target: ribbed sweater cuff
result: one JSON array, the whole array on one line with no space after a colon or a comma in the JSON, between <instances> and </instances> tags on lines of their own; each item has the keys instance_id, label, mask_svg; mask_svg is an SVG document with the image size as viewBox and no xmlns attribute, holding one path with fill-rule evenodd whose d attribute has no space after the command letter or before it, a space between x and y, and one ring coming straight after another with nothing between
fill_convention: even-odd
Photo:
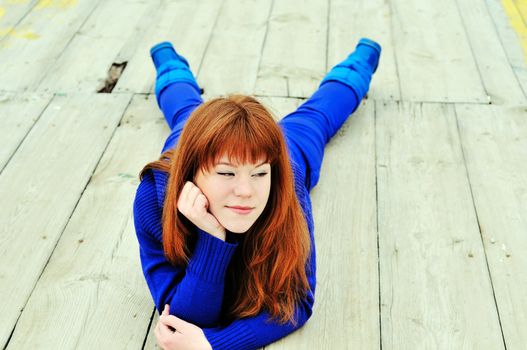
<instances>
[{"instance_id":1,"label":"ribbed sweater cuff","mask_svg":"<svg viewBox=\"0 0 527 350\"><path fill-rule=\"evenodd\" d=\"M207 328L203 329L205 336L211 345L213 350L249 349L254 349L258 348L255 337L248 327L242 322L235 321L225 328Z\"/></svg>"},{"instance_id":2,"label":"ribbed sweater cuff","mask_svg":"<svg viewBox=\"0 0 527 350\"><path fill-rule=\"evenodd\" d=\"M194 252L187 267L187 271L197 276L199 279L209 281L213 283L224 282L225 273L238 244L239 243L228 243L198 228L197 231L198 236Z\"/></svg>"}]
</instances>

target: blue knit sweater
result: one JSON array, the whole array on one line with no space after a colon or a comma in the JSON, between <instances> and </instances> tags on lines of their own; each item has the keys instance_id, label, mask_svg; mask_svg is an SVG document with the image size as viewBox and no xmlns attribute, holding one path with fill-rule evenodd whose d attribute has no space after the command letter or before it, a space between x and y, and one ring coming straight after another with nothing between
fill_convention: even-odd
<instances>
[{"instance_id":1,"label":"blue knit sweater","mask_svg":"<svg viewBox=\"0 0 527 350\"><path fill-rule=\"evenodd\" d=\"M197 240L187 268L174 266L168 262L164 255L162 244L162 230L161 219L168 174L155 170L148 170L137 189L134 205L134 221L140 248L140 258L144 275L157 309L160 313L165 304L170 304L170 313L202 328L206 337L214 349L256 349L282 338L303 325L311 315L314 301L316 263L311 204L301 167L292 160L292 168L295 175L295 186L297 195L307 221L311 239L311 253L306 266L306 270L311 290L296 310L297 326L290 323L281 325L273 321L267 322L270 316L265 310L253 317L238 319L226 326L219 326L220 323L226 271L236 250L242 248L239 244L240 235L229 233L225 242L201 230L196 228Z\"/></svg>"}]
</instances>

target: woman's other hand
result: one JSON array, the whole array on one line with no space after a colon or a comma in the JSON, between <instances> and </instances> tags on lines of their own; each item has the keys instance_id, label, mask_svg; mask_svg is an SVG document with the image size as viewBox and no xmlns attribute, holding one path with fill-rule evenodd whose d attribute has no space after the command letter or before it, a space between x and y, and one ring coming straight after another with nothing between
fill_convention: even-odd
<instances>
[{"instance_id":1,"label":"woman's other hand","mask_svg":"<svg viewBox=\"0 0 527 350\"><path fill-rule=\"evenodd\" d=\"M169 305L167 304L164 309L154 330L156 341L158 346L165 350L212 350L212 347L206 338L201 328L169 314Z\"/></svg>"},{"instance_id":2,"label":"woman's other hand","mask_svg":"<svg viewBox=\"0 0 527 350\"><path fill-rule=\"evenodd\" d=\"M226 237L226 230L212 214L208 211L209 203L206 197L199 188L193 182L187 181L184 186L179 197L177 205L178 210L188 219L200 229L224 241Z\"/></svg>"}]
</instances>

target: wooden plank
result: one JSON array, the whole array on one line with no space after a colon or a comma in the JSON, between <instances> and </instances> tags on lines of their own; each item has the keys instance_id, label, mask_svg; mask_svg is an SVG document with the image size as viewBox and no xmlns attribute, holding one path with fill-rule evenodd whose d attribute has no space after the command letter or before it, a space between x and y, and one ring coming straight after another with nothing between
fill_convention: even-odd
<instances>
[{"instance_id":1,"label":"wooden plank","mask_svg":"<svg viewBox=\"0 0 527 350\"><path fill-rule=\"evenodd\" d=\"M498 317L484 251L478 227L459 139L453 105L378 102L376 106L377 114L377 173L380 262L382 347L389 349L467 348L488 349L504 349Z\"/></svg>"},{"instance_id":2,"label":"wooden plank","mask_svg":"<svg viewBox=\"0 0 527 350\"><path fill-rule=\"evenodd\" d=\"M141 24L145 17L152 16L152 12L160 6L154 2L139 2L135 0L114 0L102 2L95 10L89 18L75 35L63 54L54 63L38 86L38 91L85 92L97 92L103 87L110 68L115 61L121 49L130 37L136 38Z\"/></svg>"},{"instance_id":3,"label":"wooden plank","mask_svg":"<svg viewBox=\"0 0 527 350\"><path fill-rule=\"evenodd\" d=\"M157 10L151 14L151 20L141 33L124 45L123 52L120 56L128 59L128 65L113 91L118 92L125 92L148 93L154 91L156 71L149 55L150 48L161 41L168 41L172 42L177 52L184 56L188 61L192 71L195 75L199 75L199 69L222 2L211 0L198 1L190 0L183 0L174 2L161 2Z\"/></svg>"},{"instance_id":4,"label":"wooden plank","mask_svg":"<svg viewBox=\"0 0 527 350\"><path fill-rule=\"evenodd\" d=\"M257 95L292 97L309 97L316 89L326 71L327 21L328 4L324 1L310 0L304 0L300 2L280 1L274 2L263 50L257 80L254 90Z\"/></svg>"},{"instance_id":5,"label":"wooden plank","mask_svg":"<svg viewBox=\"0 0 527 350\"><path fill-rule=\"evenodd\" d=\"M474 56L476 62L482 78L484 87L487 93L490 97L490 102L494 104L514 104L525 103L526 99L516 78L498 37L491 18L484 0L456 0Z\"/></svg>"},{"instance_id":6,"label":"wooden plank","mask_svg":"<svg viewBox=\"0 0 527 350\"><path fill-rule=\"evenodd\" d=\"M488 98L485 92L454 0L449 0L442 2L411 0L393 0L392 5L394 41L401 88L401 96L402 100L444 102L478 102L488 103Z\"/></svg>"},{"instance_id":7,"label":"wooden plank","mask_svg":"<svg viewBox=\"0 0 527 350\"><path fill-rule=\"evenodd\" d=\"M366 37L376 41L381 45L382 51L378 69L373 77L368 94L370 98L386 100L400 100L399 81L395 59L394 46L392 42L392 32L391 28L392 16L388 2L380 0L362 1L330 0L329 23L328 62L327 71L345 59L354 50L359 38Z\"/></svg>"},{"instance_id":8,"label":"wooden plank","mask_svg":"<svg viewBox=\"0 0 527 350\"><path fill-rule=\"evenodd\" d=\"M0 176L0 191L4 203L10 203L0 211L0 235L2 239L0 243L0 299L10 301L0 304L0 345L5 346L19 316L42 272L87 183L130 99L129 95L100 95L55 96L50 104L25 139ZM38 325L38 318L30 320L32 329ZM26 338L28 333L15 333L14 339L21 335Z\"/></svg>"},{"instance_id":9,"label":"wooden plank","mask_svg":"<svg viewBox=\"0 0 527 350\"><path fill-rule=\"evenodd\" d=\"M138 175L144 164L156 159L159 153L159 140L168 137L168 129L154 99L136 96L111 140L44 271L36 286L18 323L10 343L15 348L24 348L36 343L45 348L90 348L105 349L126 347L140 349L144 341L145 330L149 322L153 307L153 302L142 274L132 213L132 204L139 181Z\"/></svg>"},{"instance_id":10,"label":"wooden plank","mask_svg":"<svg viewBox=\"0 0 527 350\"><path fill-rule=\"evenodd\" d=\"M527 288L527 258L525 254L527 247L527 223L525 214L527 213L527 170L525 160L527 156L527 127L525 120L527 113L527 105L510 107L500 106L457 105L456 109L463 148L470 180L482 238L485 246L504 338L508 349L521 349L527 342L527 335L524 331L527 327L527 296L524 292Z\"/></svg>"},{"instance_id":11,"label":"wooden plank","mask_svg":"<svg viewBox=\"0 0 527 350\"><path fill-rule=\"evenodd\" d=\"M2 140L2 146L0 149L0 174L3 169L24 138L32 127L51 100L52 95L22 94L17 95L10 93L2 93L0 97L0 140Z\"/></svg>"},{"instance_id":12,"label":"wooden plank","mask_svg":"<svg viewBox=\"0 0 527 350\"><path fill-rule=\"evenodd\" d=\"M34 91L53 63L67 46L72 37L99 2L86 0L77 2L72 0L59 3L53 2L42 2L38 4L32 10L15 28L15 30L26 28L34 34L29 39L12 36L5 37L3 41L5 47L0 51L3 71L0 80L0 90L13 91Z\"/></svg>"},{"instance_id":13,"label":"wooden plank","mask_svg":"<svg viewBox=\"0 0 527 350\"><path fill-rule=\"evenodd\" d=\"M374 103L365 101L353 116L348 119L326 147L319 184L311 191L317 256L317 286L313 314L311 318L301 329L265 349L380 349L378 258L376 228L376 215Z\"/></svg>"},{"instance_id":14,"label":"wooden plank","mask_svg":"<svg viewBox=\"0 0 527 350\"><path fill-rule=\"evenodd\" d=\"M502 0L500 1L486 0L487 5L495 27L513 70L519 83L522 87L523 92L527 97L527 28L521 17L521 14L511 0Z\"/></svg>"},{"instance_id":15,"label":"wooden plank","mask_svg":"<svg viewBox=\"0 0 527 350\"><path fill-rule=\"evenodd\" d=\"M14 30L17 23L23 19L31 10L37 3L38 0L33 0L31 1L28 0L24 1L3 1L0 5L0 47L2 47L1 42L3 37L8 36L23 36L29 34L29 33L22 30Z\"/></svg>"},{"instance_id":16,"label":"wooden plank","mask_svg":"<svg viewBox=\"0 0 527 350\"><path fill-rule=\"evenodd\" d=\"M227 0L223 5L218 17L218 21L205 54L198 78L205 90L204 99L233 93L252 94L256 80L262 47L267 26L267 22L272 2L269 0L247 1Z\"/></svg>"}]
</instances>

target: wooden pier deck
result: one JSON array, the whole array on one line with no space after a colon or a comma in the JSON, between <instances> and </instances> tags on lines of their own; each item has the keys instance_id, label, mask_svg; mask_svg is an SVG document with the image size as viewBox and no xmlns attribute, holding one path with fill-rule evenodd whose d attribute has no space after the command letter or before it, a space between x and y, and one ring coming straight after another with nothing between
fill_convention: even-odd
<instances>
[{"instance_id":1,"label":"wooden pier deck","mask_svg":"<svg viewBox=\"0 0 527 350\"><path fill-rule=\"evenodd\" d=\"M169 131L153 95L155 74L148 48L167 39L185 56L204 91L204 99L236 92L255 95L280 118L290 112L313 93L326 72L350 53L361 36L380 42L384 51L367 98L327 146L319 185L312 191L318 266L314 315L303 328L265 349L411 349L527 349L527 115L527 6L524 0L370 0L366 1L322 0L284 1L272 0L120 0L0 0L0 201L0 348L9 349L155 349L153 330L158 318L141 270L132 214L132 204L141 166L157 157ZM109 71L117 72L114 87L109 80Z\"/></svg>"}]
</instances>

